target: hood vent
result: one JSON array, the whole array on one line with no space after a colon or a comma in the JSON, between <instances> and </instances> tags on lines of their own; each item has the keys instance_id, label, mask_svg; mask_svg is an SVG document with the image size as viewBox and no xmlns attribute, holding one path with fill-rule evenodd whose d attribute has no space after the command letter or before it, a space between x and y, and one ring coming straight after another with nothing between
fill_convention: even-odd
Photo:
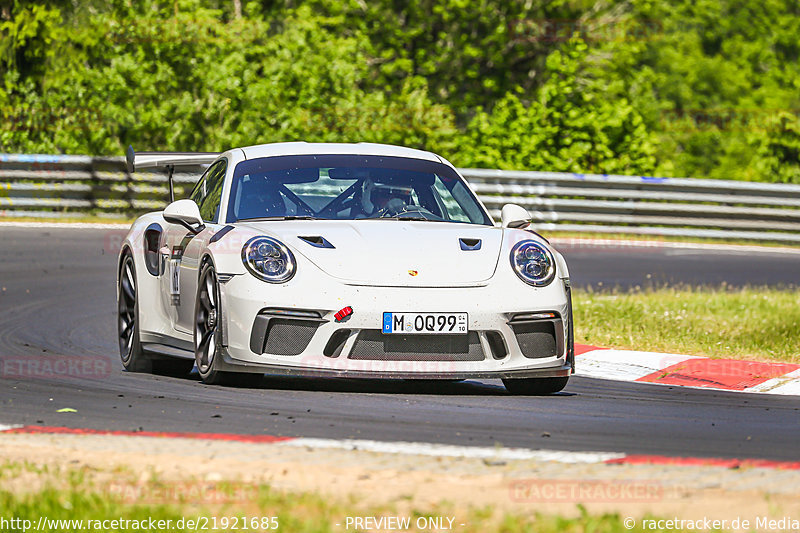
<instances>
[{"instance_id":1,"label":"hood vent","mask_svg":"<svg viewBox=\"0 0 800 533\"><path fill-rule=\"evenodd\" d=\"M475 251L481 249L481 239L458 238L460 244L461 250L468 251Z\"/></svg>"},{"instance_id":2,"label":"hood vent","mask_svg":"<svg viewBox=\"0 0 800 533\"><path fill-rule=\"evenodd\" d=\"M335 247L328 241L324 237L320 236L298 236L298 238L317 248L327 248L334 249Z\"/></svg>"}]
</instances>

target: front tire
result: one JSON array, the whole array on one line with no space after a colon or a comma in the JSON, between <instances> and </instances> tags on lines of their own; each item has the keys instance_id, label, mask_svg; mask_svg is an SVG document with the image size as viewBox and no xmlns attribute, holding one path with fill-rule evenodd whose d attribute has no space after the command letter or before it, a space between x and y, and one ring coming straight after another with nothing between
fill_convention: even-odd
<instances>
[{"instance_id":1,"label":"front tire","mask_svg":"<svg viewBox=\"0 0 800 533\"><path fill-rule=\"evenodd\" d=\"M205 384L218 384L223 381L224 373L218 370L217 356L219 352L218 338L219 324L219 312L220 292L215 270L211 264L206 264L201 271L195 307L194 334L195 360L199 375Z\"/></svg>"},{"instance_id":2,"label":"front tire","mask_svg":"<svg viewBox=\"0 0 800 533\"><path fill-rule=\"evenodd\" d=\"M568 381L569 377L557 377L553 378L538 378L516 379L502 379L503 383L509 393L516 395L535 395L537 396L554 394L561 391L566 385Z\"/></svg>"},{"instance_id":3,"label":"front tire","mask_svg":"<svg viewBox=\"0 0 800 533\"><path fill-rule=\"evenodd\" d=\"M221 303L219 285L214 267L209 263L202 268L199 282L195 308L194 332L195 362L202 381L207 384L235 384L247 386L254 386L261 381L264 374L228 372L219 370L219 359L221 355L219 339L219 335L221 316Z\"/></svg>"},{"instance_id":4,"label":"front tire","mask_svg":"<svg viewBox=\"0 0 800 533\"><path fill-rule=\"evenodd\" d=\"M121 361L126 370L132 372L152 372L152 362L143 351L140 340L139 327L139 316L137 294L137 284L134 260L130 253L126 251L120 271L118 286L118 337Z\"/></svg>"}]
</instances>

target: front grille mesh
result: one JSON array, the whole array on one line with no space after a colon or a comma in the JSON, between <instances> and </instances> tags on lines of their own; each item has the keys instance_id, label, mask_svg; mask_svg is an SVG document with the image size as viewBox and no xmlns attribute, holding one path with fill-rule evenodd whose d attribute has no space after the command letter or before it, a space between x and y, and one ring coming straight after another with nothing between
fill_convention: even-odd
<instances>
[{"instance_id":1,"label":"front grille mesh","mask_svg":"<svg viewBox=\"0 0 800 533\"><path fill-rule=\"evenodd\" d=\"M556 338L554 325L552 321L541 321L516 324L511 324L521 351L524 356L531 359L552 357L558 355L558 344Z\"/></svg>"},{"instance_id":2,"label":"front grille mesh","mask_svg":"<svg viewBox=\"0 0 800 533\"><path fill-rule=\"evenodd\" d=\"M359 334L348 358L360 360L403 361L480 361L485 359L477 332L470 332L466 335L383 335L380 330L363 330Z\"/></svg>"},{"instance_id":3,"label":"front grille mesh","mask_svg":"<svg viewBox=\"0 0 800 533\"><path fill-rule=\"evenodd\" d=\"M266 344L264 349L264 353L277 355L297 355L303 352L307 347L320 324L318 321L309 321L305 320L273 318L269 322L266 338Z\"/></svg>"}]
</instances>

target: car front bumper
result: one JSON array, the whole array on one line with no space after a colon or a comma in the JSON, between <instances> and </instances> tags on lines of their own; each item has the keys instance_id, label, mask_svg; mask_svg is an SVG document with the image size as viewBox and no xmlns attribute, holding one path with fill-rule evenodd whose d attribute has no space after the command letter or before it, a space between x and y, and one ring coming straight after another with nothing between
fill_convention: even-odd
<instances>
[{"instance_id":1,"label":"car front bumper","mask_svg":"<svg viewBox=\"0 0 800 533\"><path fill-rule=\"evenodd\" d=\"M570 306L568 288L560 278L543 288L527 286L515 278L493 279L482 286L441 288L421 287L376 287L351 284L330 277L308 276L280 285L271 285L246 274L234 276L221 285L223 308L222 356L218 370L292 375L366 378L441 379L562 377L571 374ZM384 335L380 333L384 312L447 313L468 313L469 335ZM344 307L352 307L353 314L338 322L334 315Z\"/></svg>"}]
</instances>

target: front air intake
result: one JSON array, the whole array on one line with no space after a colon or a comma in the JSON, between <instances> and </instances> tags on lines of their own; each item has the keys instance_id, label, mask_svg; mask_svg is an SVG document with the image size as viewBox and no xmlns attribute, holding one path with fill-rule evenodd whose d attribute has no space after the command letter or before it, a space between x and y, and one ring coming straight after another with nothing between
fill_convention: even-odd
<instances>
[{"instance_id":1,"label":"front air intake","mask_svg":"<svg viewBox=\"0 0 800 533\"><path fill-rule=\"evenodd\" d=\"M527 358L534 359L552 357L558 355L557 344L555 334L555 329L553 323L549 321L542 321L511 325L522 353Z\"/></svg>"},{"instance_id":2,"label":"front air intake","mask_svg":"<svg viewBox=\"0 0 800 533\"><path fill-rule=\"evenodd\" d=\"M332 334L323 351L323 354L327 357L335 358L340 355L348 338L349 338L351 331L350 329L339 329Z\"/></svg>"},{"instance_id":3,"label":"front air intake","mask_svg":"<svg viewBox=\"0 0 800 533\"><path fill-rule=\"evenodd\" d=\"M484 360L485 356L477 333L473 331L465 335L383 335L380 330L363 330L359 334L348 358L360 360L397 361L479 361Z\"/></svg>"},{"instance_id":4,"label":"front air intake","mask_svg":"<svg viewBox=\"0 0 800 533\"><path fill-rule=\"evenodd\" d=\"M270 321L267 329L265 346L263 352L269 354L289 356L301 354L307 347L321 322L292 319L275 318Z\"/></svg>"},{"instance_id":5,"label":"front air intake","mask_svg":"<svg viewBox=\"0 0 800 533\"><path fill-rule=\"evenodd\" d=\"M318 311L269 308L261 311L256 317L251 331L250 344L251 351L256 354L267 354L287 356L298 355L306 349L320 325L325 322Z\"/></svg>"},{"instance_id":6,"label":"front air intake","mask_svg":"<svg viewBox=\"0 0 800 533\"><path fill-rule=\"evenodd\" d=\"M564 335L563 322L558 314L553 312L537 313L516 314L509 323L514 333L522 355L527 358L534 359L553 357L561 355L564 350Z\"/></svg>"}]
</instances>

